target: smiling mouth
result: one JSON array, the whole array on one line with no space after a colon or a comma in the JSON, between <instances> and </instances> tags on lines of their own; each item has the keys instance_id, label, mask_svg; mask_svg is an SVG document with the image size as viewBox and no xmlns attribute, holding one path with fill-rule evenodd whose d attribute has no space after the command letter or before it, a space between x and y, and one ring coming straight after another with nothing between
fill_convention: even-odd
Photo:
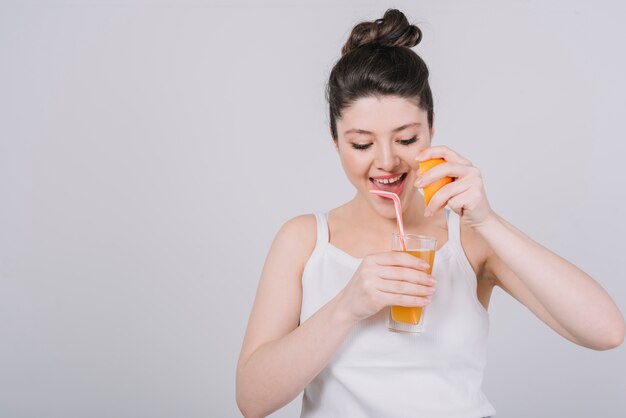
<instances>
[{"instance_id":1,"label":"smiling mouth","mask_svg":"<svg viewBox=\"0 0 626 418\"><path fill-rule=\"evenodd\" d=\"M399 195L403 191L404 181L407 176L407 172L400 175L392 178L384 179L377 179L370 177L369 179L372 184L374 189L387 191L395 193Z\"/></svg>"}]
</instances>

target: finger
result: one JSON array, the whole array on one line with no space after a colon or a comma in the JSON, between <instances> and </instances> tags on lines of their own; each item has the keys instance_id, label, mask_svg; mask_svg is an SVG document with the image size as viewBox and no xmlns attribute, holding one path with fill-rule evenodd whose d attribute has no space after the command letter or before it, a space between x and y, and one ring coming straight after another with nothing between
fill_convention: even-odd
<instances>
[{"instance_id":1,"label":"finger","mask_svg":"<svg viewBox=\"0 0 626 418\"><path fill-rule=\"evenodd\" d=\"M397 294L426 297L432 296L435 292L436 287L416 284L398 280L383 280L379 282L378 289L383 292Z\"/></svg>"},{"instance_id":2,"label":"finger","mask_svg":"<svg viewBox=\"0 0 626 418\"><path fill-rule=\"evenodd\" d=\"M385 297L383 298L383 302L388 306L394 305L392 306L415 307L423 307L429 305L431 301L430 297L416 296L405 295L389 293L384 293Z\"/></svg>"},{"instance_id":3,"label":"finger","mask_svg":"<svg viewBox=\"0 0 626 418\"><path fill-rule=\"evenodd\" d=\"M376 263L381 266L393 266L406 267L424 271L429 269L430 265L425 261L421 259L402 251L391 251L377 254L375 260Z\"/></svg>"},{"instance_id":4,"label":"finger","mask_svg":"<svg viewBox=\"0 0 626 418\"><path fill-rule=\"evenodd\" d=\"M418 180L414 183L414 187L423 188L444 177L461 178L467 175L471 172L469 166L457 163L450 163L446 162L438 165L420 174L418 171Z\"/></svg>"},{"instance_id":5,"label":"finger","mask_svg":"<svg viewBox=\"0 0 626 418\"><path fill-rule=\"evenodd\" d=\"M465 192L471 188L471 184L468 180L460 179L444 186L440 189L432 196L428 206L426 207L425 212L426 214L430 213L434 213L446 206L447 203L453 198L457 197L460 199Z\"/></svg>"},{"instance_id":6,"label":"finger","mask_svg":"<svg viewBox=\"0 0 626 418\"><path fill-rule=\"evenodd\" d=\"M416 160L420 161L424 161L435 158L442 158L447 161L454 162L465 165L471 165L471 162L456 152L445 146L433 146L435 147L430 147L420 152L416 158Z\"/></svg>"},{"instance_id":7,"label":"finger","mask_svg":"<svg viewBox=\"0 0 626 418\"><path fill-rule=\"evenodd\" d=\"M462 196L458 195L457 196L450 199L447 204L452 210L460 216L464 215L463 214L463 208L465 199Z\"/></svg>"},{"instance_id":8,"label":"finger","mask_svg":"<svg viewBox=\"0 0 626 418\"><path fill-rule=\"evenodd\" d=\"M398 267L380 267L378 275L385 280L396 281L402 281L425 286L433 286L437 281L424 271L415 270L410 268Z\"/></svg>"},{"instance_id":9,"label":"finger","mask_svg":"<svg viewBox=\"0 0 626 418\"><path fill-rule=\"evenodd\" d=\"M481 200L485 198L484 191L481 187L472 187L466 192L454 197L448 201L448 204L456 213L461 214L466 210L474 210L480 202Z\"/></svg>"}]
</instances>

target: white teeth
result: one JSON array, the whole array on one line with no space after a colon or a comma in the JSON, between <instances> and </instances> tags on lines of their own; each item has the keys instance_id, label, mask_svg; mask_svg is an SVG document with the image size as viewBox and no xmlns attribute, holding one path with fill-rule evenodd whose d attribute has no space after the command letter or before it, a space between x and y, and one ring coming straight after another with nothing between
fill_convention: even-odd
<instances>
[{"instance_id":1,"label":"white teeth","mask_svg":"<svg viewBox=\"0 0 626 418\"><path fill-rule=\"evenodd\" d=\"M375 179L373 180L379 183L384 184L394 183L398 181L402 178L402 175L399 176L394 178L386 179Z\"/></svg>"}]
</instances>

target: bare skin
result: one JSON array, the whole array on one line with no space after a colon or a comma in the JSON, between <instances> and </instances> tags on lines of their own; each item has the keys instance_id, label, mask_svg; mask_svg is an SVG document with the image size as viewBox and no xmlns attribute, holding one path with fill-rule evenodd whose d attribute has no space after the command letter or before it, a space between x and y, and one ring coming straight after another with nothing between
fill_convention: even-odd
<instances>
[{"instance_id":1,"label":"bare skin","mask_svg":"<svg viewBox=\"0 0 626 418\"><path fill-rule=\"evenodd\" d=\"M402 173L406 176L401 194L406 232L436 236L441 246L447 241L447 226L442 208L446 205L460 215L462 246L477 276L477 298L487 309L493 288L499 285L560 335L577 344L597 350L613 349L623 342L625 329L623 316L610 297L595 280L572 264L532 240L496 214L489 205L479 170L459 154L445 147L430 147L434 129L428 126L425 112L407 99L387 96L380 98L371 97L359 99L344 111L337 125L339 135L335 146L347 176L356 189L356 197L329 213L330 244L363 261L348 284L330 301L303 323L299 323L302 294L301 280L303 269L316 244L316 223L313 215L303 215L288 221L279 231L268 254L262 273L241 352L237 372L237 404L246 418L266 416L294 399L332 358L356 323L390 305L427 306L429 297L436 291L436 278L425 273L426 264L407 254L389 252L389 237L396 228L394 204L370 193L373 177ZM456 179L436 193L427 208L417 190L444 176ZM447 161L418 179L416 155L423 160L440 157ZM581 321L578 309L583 304L587 309L586 321Z\"/></svg>"}]
</instances>

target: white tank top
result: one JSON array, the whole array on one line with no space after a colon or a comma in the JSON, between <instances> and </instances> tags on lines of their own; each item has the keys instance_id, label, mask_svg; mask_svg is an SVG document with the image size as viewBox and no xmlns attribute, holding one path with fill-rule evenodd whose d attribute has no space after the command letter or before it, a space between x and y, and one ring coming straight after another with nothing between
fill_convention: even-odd
<instances>
[{"instance_id":1,"label":"white tank top","mask_svg":"<svg viewBox=\"0 0 626 418\"><path fill-rule=\"evenodd\" d=\"M476 418L494 415L495 411L481 390L486 354L489 320L488 313L477 299L475 274L461 246L459 216L446 208L448 223L448 240L436 254L432 275L437 278L437 290L424 314L424 332L420 335L389 332L387 328L388 308L356 324L330 362L307 386L304 392L301 417L311 418L350 417L377 417ZM302 280L303 297L300 321L303 322L334 297L347 284L362 261L330 244L326 214L317 214L317 244L304 269Z\"/></svg>"}]
</instances>

